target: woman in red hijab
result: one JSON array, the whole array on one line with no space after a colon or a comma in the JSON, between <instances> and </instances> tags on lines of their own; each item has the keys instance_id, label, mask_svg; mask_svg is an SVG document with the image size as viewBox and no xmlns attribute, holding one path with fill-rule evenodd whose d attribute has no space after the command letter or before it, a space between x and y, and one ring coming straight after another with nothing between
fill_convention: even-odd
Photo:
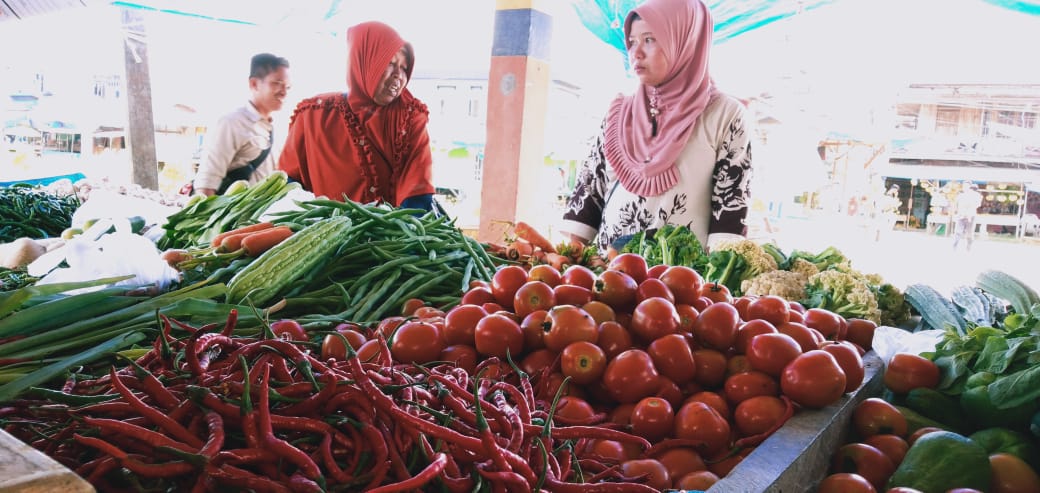
<instances>
[{"instance_id":1,"label":"woman in red hijab","mask_svg":"<svg viewBox=\"0 0 1040 493\"><path fill-rule=\"evenodd\" d=\"M577 242L594 244L604 251L619 249L635 233L656 230L667 224L688 227L708 248L721 241L742 239L746 233L751 167L750 136L746 109L740 101L717 90L709 72L709 57L714 25L708 7L700 0L649 0L629 12L624 24L629 60L639 84L634 94L617 96L609 108L602 131L579 170L576 187L567 204L561 229Z\"/></svg>"},{"instance_id":2,"label":"woman in red hijab","mask_svg":"<svg viewBox=\"0 0 1040 493\"><path fill-rule=\"evenodd\" d=\"M388 24L368 22L351 27L347 32L348 54L348 93L327 93L303 100L298 104L290 121L287 139L277 165L313 194L337 200L347 199L362 203L384 202L401 207L431 209L434 190L432 182L432 157L427 129L428 108L405 88L413 72L414 50Z\"/></svg>"}]
</instances>

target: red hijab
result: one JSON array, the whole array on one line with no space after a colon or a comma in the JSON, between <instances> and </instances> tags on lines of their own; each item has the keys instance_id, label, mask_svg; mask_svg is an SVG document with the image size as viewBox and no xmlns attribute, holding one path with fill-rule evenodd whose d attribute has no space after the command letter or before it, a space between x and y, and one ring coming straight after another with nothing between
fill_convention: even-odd
<instances>
[{"instance_id":1,"label":"red hijab","mask_svg":"<svg viewBox=\"0 0 1040 493\"><path fill-rule=\"evenodd\" d=\"M367 22L352 27L347 31L348 53L348 94L324 94L301 101L291 118L289 132L278 166L313 193L340 200L344 197L360 202L382 201L398 206L409 197L434 193L429 135L426 129L429 114L426 106L405 88L396 99L384 106L377 105L372 98L386 67L403 47L408 55L408 76L410 81L414 57L412 49L391 27L379 22Z\"/></svg>"},{"instance_id":2,"label":"red hijab","mask_svg":"<svg viewBox=\"0 0 1040 493\"><path fill-rule=\"evenodd\" d=\"M634 95L618 97L612 104L607 117L605 132L605 154L625 189L642 196L657 196L672 188L678 181L676 160L686 145L697 120L716 90L708 72L709 53L712 42L713 22L709 9L699 0L649 0L631 11L626 18L624 30L627 41L636 14L652 29L672 66L664 82L654 89L640 84ZM647 103L655 91L658 102L658 134L653 138Z\"/></svg>"}]
</instances>

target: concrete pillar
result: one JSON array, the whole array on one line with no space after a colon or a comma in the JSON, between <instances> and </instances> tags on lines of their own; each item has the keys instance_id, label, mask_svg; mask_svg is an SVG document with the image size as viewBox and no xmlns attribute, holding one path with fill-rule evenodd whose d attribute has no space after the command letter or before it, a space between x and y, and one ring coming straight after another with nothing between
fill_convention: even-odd
<instances>
[{"instance_id":1,"label":"concrete pillar","mask_svg":"<svg viewBox=\"0 0 1040 493\"><path fill-rule=\"evenodd\" d=\"M554 191L538 184L544 157L544 134L547 100L550 83L549 60L552 21L539 0L496 0L495 26L488 86L487 133L483 171L478 240L483 241L501 241L506 227L500 222L520 220L530 221L538 209L537 204L552 200Z\"/></svg>"},{"instance_id":2,"label":"concrete pillar","mask_svg":"<svg viewBox=\"0 0 1040 493\"><path fill-rule=\"evenodd\" d=\"M122 12L122 25L125 35L124 52L128 114L127 144L129 148L132 161L131 170L131 182L147 189L158 190L158 174L155 144L155 132L148 57L147 41L143 14L140 10L124 8Z\"/></svg>"}]
</instances>

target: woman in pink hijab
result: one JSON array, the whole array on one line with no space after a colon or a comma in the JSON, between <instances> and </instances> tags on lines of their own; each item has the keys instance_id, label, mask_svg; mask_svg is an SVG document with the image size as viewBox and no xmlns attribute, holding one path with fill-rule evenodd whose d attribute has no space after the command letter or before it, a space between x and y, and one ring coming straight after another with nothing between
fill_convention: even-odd
<instances>
[{"instance_id":1,"label":"woman in pink hijab","mask_svg":"<svg viewBox=\"0 0 1040 493\"><path fill-rule=\"evenodd\" d=\"M575 189L568 201L562 228L575 241L594 244L606 252L612 247L618 250L635 233L656 230L667 224L688 227L707 248L721 240L742 238L746 233L751 167L750 137L746 108L738 99L718 92L709 73L709 56L714 26L709 9L699 0L649 0L628 13L624 26L630 64L640 83L633 95L619 95L612 103L590 153L581 166Z\"/></svg>"}]
</instances>

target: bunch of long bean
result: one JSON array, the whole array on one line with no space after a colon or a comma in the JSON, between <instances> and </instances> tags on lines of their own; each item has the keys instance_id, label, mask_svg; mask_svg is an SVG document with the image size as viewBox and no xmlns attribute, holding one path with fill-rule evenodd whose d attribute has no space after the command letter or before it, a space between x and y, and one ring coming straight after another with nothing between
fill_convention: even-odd
<instances>
[{"instance_id":1,"label":"bunch of long bean","mask_svg":"<svg viewBox=\"0 0 1040 493\"><path fill-rule=\"evenodd\" d=\"M25 184L16 184L8 187L0 187L0 243L8 243L18 238L25 237L36 239L60 236L63 230L71 226L72 216L81 204L76 195L61 196L52 194L40 188Z\"/></svg>"},{"instance_id":2,"label":"bunch of long bean","mask_svg":"<svg viewBox=\"0 0 1040 493\"><path fill-rule=\"evenodd\" d=\"M496 265L480 243L464 234L446 217L413 209L397 209L387 206L317 199L299 203L301 209L274 214L274 224L291 224L295 230L322 218L345 215L351 218L353 227L337 240L341 244L330 259L285 289L284 316L319 315L307 321L326 320L329 324L338 319L372 323L400 310L402 303L410 298L419 298L444 308L456 305L472 280L490 281Z\"/></svg>"}]
</instances>

